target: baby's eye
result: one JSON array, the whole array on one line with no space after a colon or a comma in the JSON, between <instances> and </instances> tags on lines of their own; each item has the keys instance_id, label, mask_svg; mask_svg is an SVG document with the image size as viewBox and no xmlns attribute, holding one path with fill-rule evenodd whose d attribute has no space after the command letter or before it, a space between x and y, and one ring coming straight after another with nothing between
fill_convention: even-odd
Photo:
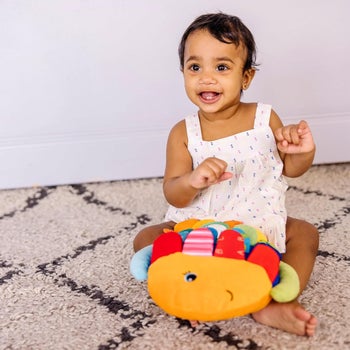
<instances>
[{"instance_id":1,"label":"baby's eye","mask_svg":"<svg viewBox=\"0 0 350 350\"><path fill-rule=\"evenodd\" d=\"M219 71L223 71L228 70L228 67L226 65L222 64L221 64L217 66L217 70Z\"/></svg>"},{"instance_id":2,"label":"baby's eye","mask_svg":"<svg viewBox=\"0 0 350 350\"><path fill-rule=\"evenodd\" d=\"M197 277L197 275L195 273L189 272L184 275L184 280L187 282L193 282Z\"/></svg>"},{"instance_id":3,"label":"baby's eye","mask_svg":"<svg viewBox=\"0 0 350 350\"><path fill-rule=\"evenodd\" d=\"M195 71L195 72L200 70L200 69L199 65L195 64L192 64L189 68L191 69L189 70Z\"/></svg>"}]
</instances>

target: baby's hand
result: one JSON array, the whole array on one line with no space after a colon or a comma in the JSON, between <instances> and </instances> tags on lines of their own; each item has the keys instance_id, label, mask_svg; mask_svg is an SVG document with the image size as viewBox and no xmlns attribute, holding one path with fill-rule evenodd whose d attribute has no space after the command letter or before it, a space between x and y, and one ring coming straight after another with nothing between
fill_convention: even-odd
<instances>
[{"instance_id":1,"label":"baby's hand","mask_svg":"<svg viewBox=\"0 0 350 350\"><path fill-rule=\"evenodd\" d=\"M275 130L274 134L277 141L277 146L280 151L287 154L304 153L310 152L314 150L315 146L311 131L306 121L301 120L297 125L293 124L281 127Z\"/></svg>"},{"instance_id":2,"label":"baby's hand","mask_svg":"<svg viewBox=\"0 0 350 350\"><path fill-rule=\"evenodd\" d=\"M196 169L194 169L189 178L189 182L192 187L198 189L202 189L214 184L215 184L228 179L232 177L232 173L225 171L227 166L226 162L220 159L213 157L205 159Z\"/></svg>"}]
</instances>

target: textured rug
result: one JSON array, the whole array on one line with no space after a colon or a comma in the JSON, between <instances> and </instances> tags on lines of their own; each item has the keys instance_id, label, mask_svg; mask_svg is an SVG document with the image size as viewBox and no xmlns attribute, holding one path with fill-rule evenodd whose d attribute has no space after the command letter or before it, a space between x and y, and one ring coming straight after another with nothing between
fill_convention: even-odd
<instances>
[{"instance_id":1,"label":"textured rug","mask_svg":"<svg viewBox=\"0 0 350 350\"><path fill-rule=\"evenodd\" d=\"M350 164L313 166L309 172L300 178L289 181L287 204L290 215L308 220L318 227L320 234L320 247L313 275L307 288L301 298L301 302L319 318L319 326L316 336L311 339L292 335L258 324L248 316L225 321L200 324L196 329L192 329L188 322L166 315L149 299L145 283L136 282L129 274L129 262L132 255L132 239L143 226L161 221L166 209L166 204L162 196L161 179L136 180L0 191L0 349L159 349L350 349L350 241L349 198Z\"/></svg>"}]
</instances>

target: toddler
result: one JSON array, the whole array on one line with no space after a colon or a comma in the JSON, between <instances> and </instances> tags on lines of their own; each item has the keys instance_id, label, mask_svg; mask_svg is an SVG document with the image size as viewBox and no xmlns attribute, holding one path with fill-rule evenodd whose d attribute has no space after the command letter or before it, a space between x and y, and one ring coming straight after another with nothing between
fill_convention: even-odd
<instances>
[{"instance_id":1,"label":"toddler","mask_svg":"<svg viewBox=\"0 0 350 350\"><path fill-rule=\"evenodd\" d=\"M318 248L318 232L310 223L286 216L285 195L287 187L284 176L295 177L302 175L311 166L315 152L315 144L307 122L301 121L295 125L284 126L275 111L267 103L241 103L241 95L249 86L254 78L256 49L252 34L239 18L221 13L200 15L185 31L179 46L179 55L187 96L198 108L198 112L177 123L170 132L167 145L165 173L163 183L164 195L170 205L163 223L144 228L135 238L133 248L137 251L150 244L166 229L173 229L176 223L191 218L203 219L210 218L219 221L238 220L261 229L272 243L282 254L282 260L294 267L300 279L300 294L306 286L312 271ZM317 323L315 317L295 301L288 303L277 303L272 301L267 307L251 315L256 321L291 333L310 336L314 335ZM193 326L197 323L191 320Z\"/></svg>"}]
</instances>

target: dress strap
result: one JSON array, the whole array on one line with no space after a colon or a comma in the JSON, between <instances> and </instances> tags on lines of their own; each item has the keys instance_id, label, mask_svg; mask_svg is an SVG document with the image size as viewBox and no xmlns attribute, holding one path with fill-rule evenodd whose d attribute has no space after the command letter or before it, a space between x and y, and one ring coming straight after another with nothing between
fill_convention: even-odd
<instances>
[{"instance_id":1,"label":"dress strap","mask_svg":"<svg viewBox=\"0 0 350 350\"><path fill-rule=\"evenodd\" d=\"M197 114L193 114L193 115L188 116L185 118L186 128L188 140L191 140L198 139L202 140L201 129L199 119Z\"/></svg>"},{"instance_id":2,"label":"dress strap","mask_svg":"<svg viewBox=\"0 0 350 350\"><path fill-rule=\"evenodd\" d=\"M257 128L269 126L270 117L271 113L271 105L265 104L259 102L257 105L256 113L255 117L254 128Z\"/></svg>"}]
</instances>

